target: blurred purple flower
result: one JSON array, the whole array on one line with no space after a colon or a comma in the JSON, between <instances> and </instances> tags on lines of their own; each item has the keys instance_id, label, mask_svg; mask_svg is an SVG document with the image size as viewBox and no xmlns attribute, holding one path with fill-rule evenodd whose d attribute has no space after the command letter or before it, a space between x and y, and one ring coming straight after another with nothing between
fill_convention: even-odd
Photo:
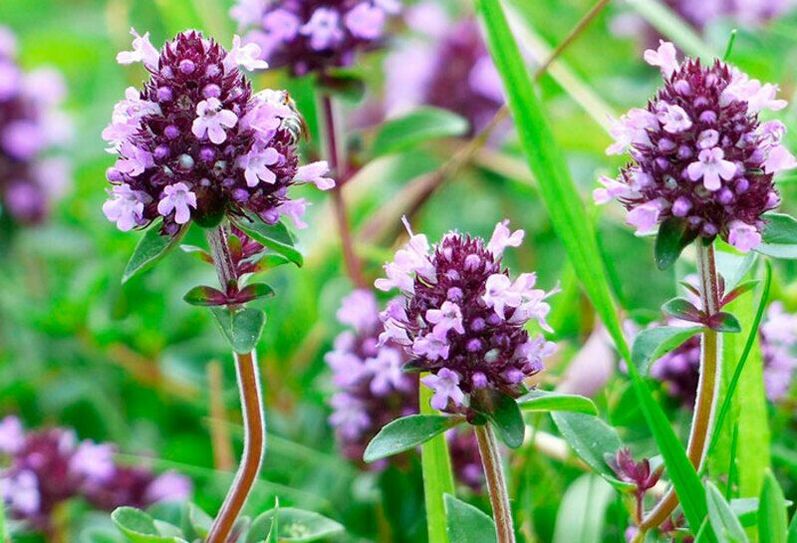
<instances>
[{"instance_id":1,"label":"blurred purple flower","mask_svg":"<svg viewBox=\"0 0 797 543\"><path fill-rule=\"evenodd\" d=\"M472 133L481 130L493 117L504 102L504 95L500 77L491 60L475 20L468 18L455 23L438 4L427 3L416 5L407 11L406 19L415 36L399 46L386 58L386 108L388 116L395 116L415 107L426 104L450 110L469 120Z\"/></svg>"},{"instance_id":2,"label":"blurred purple flower","mask_svg":"<svg viewBox=\"0 0 797 543\"><path fill-rule=\"evenodd\" d=\"M117 58L121 64L143 62L151 77L142 91L128 87L124 99L114 107L111 124L102 132L110 153L118 154L116 165L108 170L107 177L111 184L110 197L103 207L103 213L123 231L146 226L158 218L163 218L162 234L174 235L190 220L212 226L226 213L252 212L268 224L276 223L283 214L302 226L301 217L306 205L303 200L291 201L287 195L290 185L312 182L324 190L335 184L325 176L328 167L324 161L299 168L296 148L300 119L286 93L270 90L252 94L250 82L239 68L253 69L266 67L265 63L258 60L259 48L256 44L242 45L239 36L235 37L230 52L195 31L181 32L159 51L150 43L148 33L141 36L133 30L133 50L120 53Z\"/></svg>"},{"instance_id":3,"label":"blurred purple flower","mask_svg":"<svg viewBox=\"0 0 797 543\"><path fill-rule=\"evenodd\" d=\"M274 67L288 67L294 75L303 75L313 71L324 71L330 68L350 66L359 51L375 49L381 45L389 17L399 12L401 4L396 0L238 0L230 12L242 31L247 30L246 41L261 48L259 57Z\"/></svg>"},{"instance_id":4,"label":"blurred purple flower","mask_svg":"<svg viewBox=\"0 0 797 543\"><path fill-rule=\"evenodd\" d=\"M616 142L607 149L608 154L630 153L632 162L622 170L619 179L601 178L602 187L594 191L595 202L603 204L615 198L628 209L627 222L635 227L639 236L654 233L661 222L670 217L683 218L691 234L710 241L719 236L745 253L761 244L762 214L779 206L780 198L773 184L773 174L797 167L797 161L781 143L786 127L778 121L759 122L759 113L765 110L781 110L787 102L776 98L778 87L772 84L763 84L719 60L709 67L704 67L699 60L687 59L680 65L674 45L662 41L658 49L645 51L645 61L661 70L666 84L644 109L635 108L615 122L611 132Z\"/></svg>"},{"instance_id":5,"label":"blurred purple flower","mask_svg":"<svg viewBox=\"0 0 797 543\"><path fill-rule=\"evenodd\" d=\"M95 443L89 440L78 442L73 431L65 428L53 428L25 433L17 417L10 416L0 422L0 494L12 518L26 522L32 529L46 533L52 528L53 513L61 503L74 498L83 498L96 507L109 511L123 505L146 507L158 501L179 501L187 499L191 493L191 483L189 479L171 472L159 476L145 468L120 466L113 458L115 447L107 443Z\"/></svg>"},{"instance_id":6,"label":"blurred purple flower","mask_svg":"<svg viewBox=\"0 0 797 543\"><path fill-rule=\"evenodd\" d=\"M497 390L515 397L523 393L522 381L542 370L544 359L554 351L555 345L541 336L531 337L524 326L535 319L542 328L549 329L545 319L550 309L546 299L551 293L535 288L536 274L525 273L512 280L501 261L505 247L518 247L523 239L523 230L511 232L507 221L497 224L490 242L453 232L446 234L437 246L430 247L425 235L412 234L408 243L396 253L394 261L384 265L387 277L375 281L380 290L400 289L403 296L389 305L382 315L385 331L379 339L402 344L420 370L431 372L421 381L434 390L432 406L452 413L467 412L471 394L483 389Z\"/></svg>"},{"instance_id":7,"label":"blurred purple flower","mask_svg":"<svg viewBox=\"0 0 797 543\"><path fill-rule=\"evenodd\" d=\"M377 299L371 291L359 289L345 297L337 314L339 322L352 328L339 334L334 343L334 349L324 357L333 372L332 380L336 390L330 401L333 412L329 419L344 455L351 460L361 462L364 451L368 443L384 425L398 418L418 412L418 375L402 372L402 366L409 360L401 346L390 341L380 345L379 336L382 330ZM472 432L454 430L448 433L448 438L454 471L459 481L475 490L480 490L483 480L483 472L478 454L478 445ZM384 462L373 464L376 469L386 466Z\"/></svg>"},{"instance_id":8,"label":"blurred purple flower","mask_svg":"<svg viewBox=\"0 0 797 543\"><path fill-rule=\"evenodd\" d=\"M6 27L0 27L0 202L7 212L19 223L28 224L41 222L47 215L53 201L61 197L71 183L71 175L68 162L63 159L45 158L44 153L67 144L71 133L71 120L58 110L66 94L64 82L60 74L51 68L41 68L24 74L16 62L16 44L13 34Z\"/></svg>"}]
</instances>

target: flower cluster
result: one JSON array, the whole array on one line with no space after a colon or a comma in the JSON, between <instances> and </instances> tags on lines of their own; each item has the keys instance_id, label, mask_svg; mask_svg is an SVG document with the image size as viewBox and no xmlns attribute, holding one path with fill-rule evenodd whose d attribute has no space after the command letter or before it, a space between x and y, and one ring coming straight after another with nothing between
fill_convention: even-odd
<instances>
[{"instance_id":1,"label":"flower cluster","mask_svg":"<svg viewBox=\"0 0 797 543\"><path fill-rule=\"evenodd\" d=\"M711 240L720 236L741 251L746 252L761 244L762 214L777 207L781 201L773 185L773 174L796 167L797 161L781 143L786 127L779 121L759 122L759 114L765 110L781 110L787 102L776 98L778 87L751 79L740 71L718 60L710 66L703 66L699 60L688 59L680 65L676 58L676 51L672 43L662 42L658 49L645 51L645 59L649 64L660 67L666 84L644 109L632 109L614 124L612 131L615 142L606 150L610 155L630 152L633 162L622 170L619 179L601 178L602 187L593 194L598 204L617 199L628 209L627 221L642 235L655 232L659 223L671 217L683 219L692 235Z\"/></svg>"},{"instance_id":2,"label":"flower cluster","mask_svg":"<svg viewBox=\"0 0 797 543\"><path fill-rule=\"evenodd\" d=\"M7 459L6 467L0 469L0 494L13 518L25 521L35 530L46 532L51 528L52 515L58 505L70 499L80 497L97 508L109 511L124 505L144 507L160 501L180 501L190 497L192 486L188 479L173 472L156 475L148 469L118 465L114 459L114 446L106 443L98 444L88 440L78 441L73 431L61 427L26 433L17 417L9 416L0 421L0 458Z\"/></svg>"},{"instance_id":3,"label":"flower cluster","mask_svg":"<svg viewBox=\"0 0 797 543\"><path fill-rule=\"evenodd\" d=\"M5 211L17 222L25 224L36 223L44 219L53 200L63 195L70 182L69 163L63 158L52 155L49 151L65 144L71 136L71 122L59 109L66 93L65 86L60 74L52 69L44 68L24 73L16 63L16 45L14 37L7 28L0 26L0 201Z\"/></svg>"},{"instance_id":4,"label":"flower cluster","mask_svg":"<svg viewBox=\"0 0 797 543\"><path fill-rule=\"evenodd\" d=\"M408 24L418 35L390 54L386 60L386 106L388 115L394 115L423 103L450 110L469 120L472 132L480 130L490 121L504 102L504 96L501 80L482 39L476 22L472 17L453 23L439 4L425 3L409 9L406 16Z\"/></svg>"},{"instance_id":5,"label":"flower cluster","mask_svg":"<svg viewBox=\"0 0 797 543\"><path fill-rule=\"evenodd\" d=\"M778 301L769 306L766 317L759 330L764 366L764 380L767 396L772 401L778 401L788 393L797 364L797 315L786 313ZM690 408L694 405L699 376L701 341L699 336L694 336L677 348L653 363L651 367L651 376L665 383L668 394Z\"/></svg>"},{"instance_id":6,"label":"flower cluster","mask_svg":"<svg viewBox=\"0 0 797 543\"><path fill-rule=\"evenodd\" d=\"M333 411L330 420L344 456L359 463L369 442L384 425L398 418L418 413L418 375L403 372L402 368L408 358L401 346L389 341L384 344L379 344L379 335L382 329L377 301L373 293L367 290L357 290L344 298L337 314L338 321L350 328L337 336L333 349L324 357L333 372L333 381L336 391L330 402ZM454 471L459 481L476 491L481 490L484 478L476 440L473 434L451 429L447 434ZM374 464L378 468L385 466L383 462Z\"/></svg>"},{"instance_id":7,"label":"flower cluster","mask_svg":"<svg viewBox=\"0 0 797 543\"><path fill-rule=\"evenodd\" d=\"M124 99L115 106L111 124L102 132L111 153L119 155L115 165L107 171L107 177L113 186L102 211L123 231L146 226L159 217L163 219L162 233L172 236L192 219L202 225L214 225L227 213L240 214L251 212L268 224L274 224L283 216L292 217L299 227L306 202L288 199L287 190L294 183L311 182L323 190L332 187L335 182L325 176L328 167L324 161L299 167L296 152L302 121L285 92L267 90L254 94L239 66L252 70L268 66L259 58L260 50L256 44L242 45L239 37L234 37L232 50L228 52L215 42L194 31L180 33L159 52L150 42L147 34L140 36L134 31L133 50L118 54L119 63L142 62L151 76L142 91L128 87Z\"/></svg>"},{"instance_id":8,"label":"flower cluster","mask_svg":"<svg viewBox=\"0 0 797 543\"><path fill-rule=\"evenodd\" d=\"M376 48L381 44L389 17L400 11L400 2L395 0L239 0L231 11L232 17L237 21L240 29L249 31L246 37L247 41L258 45L262 52L260 56L276 67L288 66L294 75L303 75L313 71L351 65L358 51Z\"/></svg>"},{"instance_id":9,"label":"flower cluster","mask_svg":"<svg viewBox=\"0 0 797 543\"><path fill-rule=\"evenodd\" d=\"M523 273L513 281L502 265L502 255L507 246L520 246L524 235L522 230L511 232L506 221L497 225L489 242L455 232L448 233L431 251L426 236L410 234L410 240L385 267L387 277L377 280L376 285L380 290L400 289L404 296L390 303L382 315L385 329L379 340L402 344L414 359L413 367L432 373L421 380L434 391L432 406L452 413L467 412L470 394L480 390L496 390L514 397L523 394L523 380L541 371L544 358L553 352L554 345L541 336L531 337L525 329L527 322L534 319L548 331L545 319L551 307L544 301L551 293L535 288L536 274Z\"/></svg>"},{"instance_id":10,"label":"flower cluster","mask_svg":"<svg viewBox=\"0 0 797 543\"><path fill-rule=\"evenodd\" d=\"M384 425L395 419L417 412L418 377L403 373L402 368L407 359L400 346L390 343L379 345L378 337L381 330L378 305L373 293L367 290L356 290L344 299L337 315L339 322L352 328L339 334L334 343L334 349L324 357L333 372L333 383L337 390L330 402L333 409L330 422L334 428L343 453L348 458L356 461L361 460L368 443Z\"/></svg>"}]
</instances>

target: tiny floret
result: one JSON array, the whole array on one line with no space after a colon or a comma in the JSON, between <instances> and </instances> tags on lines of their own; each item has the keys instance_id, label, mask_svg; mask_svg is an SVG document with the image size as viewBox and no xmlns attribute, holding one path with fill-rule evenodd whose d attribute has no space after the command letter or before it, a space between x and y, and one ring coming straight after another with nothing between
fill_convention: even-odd
<instances>
[{"instance_id":1,"label":"tiny floret","mask_svg":"<svg viewBox=\"0 0 797 543\"><path fill-rule=\"evenodd\" d=\"M644 57L649 64L659 67L664 78L664 86L644 109L634 108L613 124L610 131L615 141L607 150L608 154L630 154L631 162L622 170L618 179L600 178L601 187L593 192L595 201L602 205L615 198L628 209L627 222L636 228L637 235L654 234L661 223L673 217L683 222L692 239L698 236L710 241L719 236L743 252L754 250L761 242L764 221L762 215L778 206L781 201L773 182L774 174L797 167L797 160L782 143L786 127L778 121L760 122L758 113L783 109L787 102L777 98L778 86L752 79L741 71L719 60L706 67L700 60L688 58L679 63L675 47L670 43L662 41L657 49L646 51Z\"/></svg>"}]
</instances>

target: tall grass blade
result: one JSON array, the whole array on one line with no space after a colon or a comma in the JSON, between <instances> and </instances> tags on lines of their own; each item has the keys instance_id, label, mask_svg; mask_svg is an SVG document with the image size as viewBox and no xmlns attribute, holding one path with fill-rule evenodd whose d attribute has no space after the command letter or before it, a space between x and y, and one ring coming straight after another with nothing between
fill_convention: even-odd
<instances>
[{"instance_id":1,"label":"tall grass blade","mask_svg":"<svg viewBox=\"0 0 797 543\"><path fill-rule=\"evenodd\" d=\"M422 469L427 520L427 526L429 543L449 543L446 518L445 499L446 494L455 495L455 490L450 458L447 443L444 435L438 435L422 445ZM434 415L438 413L430 406L431 394L429 387L421 386L419 395L420 409L421 414L428 415Z\"/></svg>"}]
</instances>

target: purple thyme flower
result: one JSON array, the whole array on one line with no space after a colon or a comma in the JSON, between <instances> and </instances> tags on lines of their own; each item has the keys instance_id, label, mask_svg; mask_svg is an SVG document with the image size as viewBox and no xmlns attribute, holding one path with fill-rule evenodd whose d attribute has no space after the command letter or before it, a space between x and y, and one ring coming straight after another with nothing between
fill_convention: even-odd
<instances>
[{"instance_id":1,"label":"purple thyme flower","mask_svg":"<svg viewBox=\"0 0 797 543\"><path fill-rule=\"evenodd\" d=\"M416 412L418 383L417 376L404 373L402 367L407 359L401 347L391 342L380 346L378 336L382 329L379 317L379 310L375 296L369 290L356 290L344 299L337 315L338 321L352 328L341 333L334 342L334 349L324 357L333 372L333 381L336 391L330 402L334 410L329 421L334 428L343 453L349 459L359 461L370 439L386 424L395 419Z\"/></svg>"},{"instance_id":2,"label":"purple thyme flower","mask_svg":"<svg viewBox=\"0 0 797 543\"><path fill-rule=\"evenodd\" d=\"M450 110L469 120L472 132L480 130L490 121L504 102L504 96L500 76L494 66L479 31L478 25L472 17L454 24L439 4L423 3L408 10L406 17L409 27L417 31L416 36L391 53L386 60L386 106L388 115L392 116L422 104L427 104Z\"/></svg>"},{"instance_id":3,"label":"purple thyme flower","mask_svg":"<svg viewBox=\"0 0 797 543\"><path fill-rule=\"evenodd\" d=\"M17 417L10 416L0 421L0 499L4 500L12 517L26 522L33 529L47 533L52 527L53 513L60 504L74 498L83 498L99 509L110 510L123 505L146 507L158 501L184 500L191 494L191 483L187 478L170 472L159 476L147 469L121 466L114 461L115 447L107 443L95 443L89 440L79 442L71 429L53 428L25 433Z\"/></svg>"},{"instance_id":4,"label":"purple thyme flower","mask_svg":"<svg viewBox=\"0 0 797 543\"><path fill-rule=\"evenodd\" d=\"M312 182L324 191L335 184L326 176L327 167L324 161L299 167L296 151L301 121L286 92L267 90L253 94L248 80L239 68L256 69L267 67L264 61L258 60L259 48L255 43L243 46L236 35L230 52L195 31L181 32L159 52L149 41L148 33L141 36L134 31L133 51L119 53L119 63L143 62L151 77L141 92L128 87L124 99L115 106L111 123L102 133L111 153L118 154L118 161L106 174L112 185L109 200L102 206L106 217L124 231L149 225L153 220L163 217L163 234L174 235L191 220L203 225L213 225L226 213L253 213L269 224L274 224L283 216L290 217L300 228L306 201L289 199L287 192L292 184Z\"/></svg>"},{"instance_id":5,"label":"purple thyme flower","mask_svg":"<svg viewBox=\"0 0 797 543\"><path fill-rule=\"evenodd\" d=\"M797 368L797 315L786 313L781 303L775 302L770 305L759 332L764 365L764 382L769 400L775 402L785 397L791 386L794 373ZM694 405L695 397L699 376L701 341L699 336L694 336L677 348L653 363L651 367L651 375L664 383L668 394L690 408ZM681 321L671 320L670 325L686 324Z\"/></svg>"},{"instance_id":6,"label":"purple thyme flower","mask_svg":"<svg viewBox=\"0 0 797 543\"><path fill-rule=\"evenodd\" d=\"M275 67L287 66L294 75L303 75L312 71L351 65L358 51L374 49L382 43L388 18L400 10L400 0L239 0L230 12L241 30L249 30L245 40L251 44L257 44L261 52L259 56Z\"/></svg>"},{"instance_id":7,"label":"purple thyme flower","mask_svg":"<svg viewBox=\"0 0 797 543\"><path fill-rule=\"evenodd\" d=\"M762 214L779 206L780 198L773 184L773 174L796 167L797 161L781 143L786 127L778 121L759 122L760 111L784 109L786 102L776 98L778 87L772 84L763 84L719 60L709 67L704 67L699 60L687 59L682 65L677 62L675 46L663 41L658 49L645 51L645 61L660 68L666 84L644 109L634 108L615 123L612 132L616 142L607 149L608 154L631 153L632 163L625 167L617 180L601 177L602 187L594 192L595 201L602 204L616 198L628 209L627 222L635 227L638 235L654 233L661 222L670 217L684 218L693 235L710 240L720 236L742 252L753 250L761 243Z\"/></svg>"},{"instance_id":8,"label":"purple thyme flower","mask_svg":"<svg viewBox=\"0 0 797 543\"><path fill-rule=\"evenodd\" d=\"M63 195L70 182L69 162L48 152L67 143L71 133L71 122L59 109L66 93L64 83L59 73L49 68L43 68L27 73L22 72L15 60L16 46L13 34L6 28L0 26L0 203L17 222L28 224L41 222L46 216L52 202Z\"/></svg>"},{"instance_id":9,"label":"purple thyme flower","mask_svg":"<svg viewBox=\"0 0 797 543\"><path fill-rule=\"evenodd\" d=\"M535 320L548 331L545 318L551 307L544 301L551 293L535 288L536 274L524 273L513 281L501 264L504 248L520 246L524 234L522 230L511 232L506 221L497 225L489 242L450 231L431 251L425 235L410 234L410 240L385 267L387 277L376 281L379 290L401 289L403 297L390 303L382 316L385 328L380 341L391 340L404 346L408 353L416 359L414 366L431 373L420 381L434 390L432 407L454 413L467 411L470 394L482 389L499 390L516 398L523 392L522 381L542 370L544 360L556 347L541 336L531 337L524 327L528 321Z\"/></svg>"},{"instance_id":10,"label":"purple thyme flower","mask_svg":"<svg viewBox=\"0 0 797 543\"><path fill-rule=\"evenodd\" d=\"M778 17L795 7L795 0L712 0L697 2L690 0L665 0L667 4L697 28L703 28L713 21L726 18L750 27L759 26L768 21Z\"/></svg>"},{"instance_id":11,"label":"purple thyme flower","mask_svg":"<svg viewBox=\"0 0 797 543\"><path fill-rule=\"evenodd\" d=\"M343 300L337 316L339 322L350 327L336 338L333 351L326 354L325 360L332 370L332 378L336 391L330 401L333 411L330 420L343 453L350 460L361 462L363 453L368 443L384 425L398 418L417 413L418 375L403 372L402 367L409 360L401 346L390 341L380 345L379 334L383 331L377 300L371 291L362 289L354 291ZM478 445L473 432L453 430L447 434L454 471L459 481L476 491L480 491L483 481L483 472L478 454ZM376 469L384 467L386 462L373 464Z\"/></svg>"}]
</instances>

